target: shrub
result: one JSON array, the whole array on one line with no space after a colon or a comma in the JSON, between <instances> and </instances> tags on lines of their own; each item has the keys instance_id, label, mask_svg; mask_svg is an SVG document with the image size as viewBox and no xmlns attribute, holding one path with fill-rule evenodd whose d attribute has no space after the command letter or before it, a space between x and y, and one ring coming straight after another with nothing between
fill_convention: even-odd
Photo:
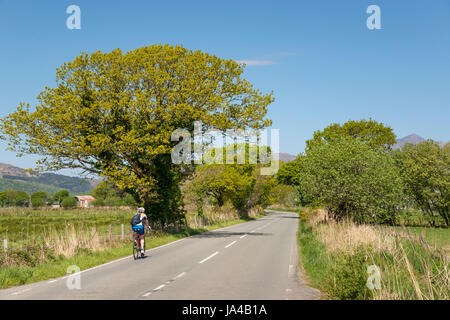
<instances>
[{"instance_id":1,"label":"shrub","mask_svg":"<svg viewBox=\"0 0 450 320\"><path fill-rule=\"evenodd\" d=\"M359 223L392 223L401 206L403 199L403 186L399 171L390 155L381 148L375 149L356 139L343 139L320 145L308 151L303 160L301 178L302 183L298 186L300 194L323 204L328 210L332 217L338 220L350 217Z\"/></svg>"},{"instance_id":2,"label":"shrub","mask_svg":"<svg viewBox=\"0 0 450 320\"><path fill-rule=\"evenodd\" d=\"M366 268L366 250L361 247L352 255L342 252L334 254L333 259L334 263L331 269L331 275L326 276L326 284L327 292L338 299L345 300L357 300L366 299L370 294L370 292L366 286L367 277Z\"/></svg>"},{"instance_id":3,"label":"shrub","mask_svg":"<svg viewBox=\"0 0 450 320\"><path fill-rule=\"evenodd\" d=\"M76 199L72 197L67 197L62 200L61 204L63 208L71 208L76 207L78 203Z\"/></svg>"}]
</instances>

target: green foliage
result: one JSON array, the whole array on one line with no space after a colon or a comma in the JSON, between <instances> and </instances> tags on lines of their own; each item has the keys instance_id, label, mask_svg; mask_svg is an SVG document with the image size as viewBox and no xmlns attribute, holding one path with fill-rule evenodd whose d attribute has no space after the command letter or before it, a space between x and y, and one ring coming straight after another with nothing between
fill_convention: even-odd
<instances>
[{"instance_id":1,"label":"green foliage","mask_svg":"<svg viewBox=\"0 0 450 320\"><path fill-rule=\"evenodd\" d=\"M276 175L277 182L286 185L299 185L300 183L299 179L301 170L300 166L301 156L294 160L281 165Z\"/></svg>"},{"instance_id":2,"label":"green foliage","mask_svg":"<svg viewBox=\"0 0 450 320\"><path fill-rule=\"evenodd\" d=\"M27 193L23 191L11 190L7 190L3 192L0 192L0 205L3 207L10 207L14 206L23 207L28 207L30 199L28 194Z\"/></svg>"},{"instance_id":3,"label":"green foliage","mask_svg":"<svg viewBox=\"0 0 450 320\"><path fill-rule=\"evenodd\" d=\"M41 207L46 206L47 202L48 196L45 192L36 192L31 195L31 203L33 208L37 208Z\"/></svg>"},{"instance_id":4,"label":"green foliage","mask_svg":"<svg viewBox=\"0 0 450 320\"><path fill-rule=\"evenodd\" d=\"M53 197L53 202L60 204L64 198L69 197L69 191L65 190L61 190L57 192L56 192Z\"/></svg>"},{"instance_id":5,"label":"green foliage","mask_svg":"<svg viewBox=\"0 0 450 320\"><path fill-rule=\"evenodd\" d=\"M129 194L123 190L119 189L114 183L106 179L99 184L92 192L92 194L96 199L93 203L94 206L131 206L136 205L136 202L132 195Z\"/></svg>"},{"instance_id":6,"label":"green foliage","mask_svg":"<svg viewBox=\"0 0 450 320\"><path fill-rule=\"evenodd\" d=\"M92 173L108 177L121 189L125 190L151 210L152 214L163 219L169 216L180 217L180 197L177 172L181 167L170 166L167 159L177 142L170 139L174 130L184 128L193 131L194 121L202 121L205 126L223 130L229 128L264 128L272 123L266 119L267 107L273 100L272 94L263 94L242 77L244 67L233 60L225 60L201 51L192 51L179 46L163 45L152 45L124 53L119 48L107 54L99 51L90 54L84 53L57 69L55 88L46 87L38 96L38 104L33 111L30 106L22 103L17 110L0 121L0 135L9 141L9 148L20 153L37 154L43 156L39 163L41 169L79 168Z\"/></svg>"},{"instance_id":7,"label":"green foliage","mask_svg":"<svg viewBox=\"0 0 450 320\"><path fill-rule=\"evenodd\" d=\"M283 207L290 208L295 207L299 205L299 199L296 187L280 184L275 184L270 191L271 203L279 204Z\"/></svg>"},{"instance_id":8,"label":"green foliage","mask_svg":"<svg viewBox=\"0 0 450 320\"><path fill-rule=\"evenodd\" d=\"M63 189L69 190L70 192L75 194L80 193L86 193L92 191L92 186L87 180L77 177L71 177L53 173L43 173L39 175L25 176L4 175L2 180L0 178L0 191L3 184L9 183L15 185L14 187L10 187L11 189L22 190L31 193L39 191L44 191L51 194ZM8 181L3 181L5 179Z\"/></svg>"},{"instance_id":9,"label":"green foliage","mask_svg":"<svg viewBox=\"0 0 450 320\"><path fill-rule=\"evenodd\" d=\"M162 154L155 157L153 161L154 167L152 171L152 175L156 182L154 189L154 196L144 200L144 206L148 214L153 220L160 221L163 226L174 221L179 221L185 224L185 213L181 190L180 191L181 174L177 171L176 166L172 163L170 154Z\"/></svg>"},{"instance_id":10,"label":"green foliage","mask_svg":"<svg viewBox=\"0 0 450 320\"><path fill-rule=\"evenodd\" d=\"M367 255L364 248L358 248L354 254L340 253L334 254L332 260L333 260L330 272L325 278L325 286L327 293L340 300L360 300L370 298L370 292L366 286L367 279L367 275L366 271L367 267L366 257Z\"/></svg>"},{"instance_id":11,"label":"green foliage","mask_svg":"<svg viewBox=\"0 0 450 320\"><path fill-rule=\"evenodd\" d=\"M407 188L419 207L428 215L431 224L435 225L438 218L443 218L447 226L450 226L450 148L442 148L435 142L429 140L415 145L409 144L404 147L400 152L396 153L396 160Z\"/></svg>"},{"instance_id":12,"label":"green foliage","mask_svg":"<svg viewBox=\"0 0 450 320\"><path fill-rule=\"evenodd\" d=\"M229 200L233 206L242 217L247 217L248 210L257 206L266 206L273 202L270 192L275 184L275 179L271 176L264 176L260 174L261 165L239 164L208 164L199 166L193 176L188 182L185 189L188 196L196 203L199 214L202 214L204 203L207 198L211 198L214 205L221 207Z\"/></svg>"},{"instance_id":13,"label":"green foliage","mask_svg":"<svg viewBox=\"0 0 450 320\"><path fill-rule=\"evenodd\" d=\"M376 149L357 139L348 138L340 140L335 139L328 143L318 145L307 152L302 165L301 180L299 187L299 193L305 198L314 199L327 207L331 215L339 221L346 217L351 217L358 222L393 223L402 203L403 193L402 180L392 157L381 148Z\"/></svg>"},{"instance_id":14,"label":"green foliage","mask_svg":"<svg viewBox=\"0 0 450 320\"><path fill-rule=\"evenodd\" d=\"M54 186L35 182L33 181L25 181L13 179L5 178L0 178L0 191L15 190L19 190L30 194L36 192L43 191L49 194L52 194L60 190L60 189Z\"/></svg>"},{"instance_id":15,"label":"green foliage","mask_svg":"<svg viewBox=\"0 0 450 320\"><path fill-rule=\"evenodd\" d=\"M76 199L73 197L69 197L71 196L64 198L61 203L61 206L64 208L71 208L76 207L78 203Z\"/></svg>"},{"instance_id":16,"label":"green foliage","mask_svg":"<svg viewBox=\"0 0 450 320\"><path fill-rule=\"evenodd\" d=\"M331 124L322 131L315 131L313 139L306 141L307 150L313 149L315 147L322 144L331 142L336 139L339 140L345 137L356 138L374 148L382 147L387 149L391 149L391 146L396 143L396 137L391 128L375 121L371 119L367 120L363 120L357 121L348 121L342 125L338 124Z\"/></svg>"},{"instance_id":17,"label":"green foliage","mask_svg":"<svg viewBox=\"0 0 450 320\"><path fill-rule=\"evenodd\" d=\"M36 244L28 244L23 247L24 248L5 251L4 250L0 251L0 266L4 268L13 266L18 267L25 267L27 266L34 267L41 263L52 261L56 259L54 255L53 250L44 243L38 243Z\"/></svg>"}]
</instances>

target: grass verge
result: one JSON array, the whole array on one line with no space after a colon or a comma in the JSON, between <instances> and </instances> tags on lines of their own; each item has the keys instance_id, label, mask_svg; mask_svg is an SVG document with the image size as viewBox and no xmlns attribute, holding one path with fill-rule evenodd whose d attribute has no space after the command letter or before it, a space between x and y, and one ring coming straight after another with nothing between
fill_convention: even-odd
<instances>
[{"instance_id":1,"label":"grass verge","mask_svg":"<svg viewBox=\"0 0 450 320\"><path fill-rule=\"evenodd\" d=\"M299 261L313 286L326 293L326 297L333 299L353 300L364 299L433 300L433 299L446 300L450 299L450 280L448 252L442 247L430 245L423 237L407 229L399 230L395 228L382 226L356 225L350 222L337 224L331 221L320 221L312 213L300 214L298 239L299 247ZM441 239L436 233L446 233L447 230L436 229L430 232L434 238ZM373 286L370 290L368 284Z\"/></svg>"}]
</instances>

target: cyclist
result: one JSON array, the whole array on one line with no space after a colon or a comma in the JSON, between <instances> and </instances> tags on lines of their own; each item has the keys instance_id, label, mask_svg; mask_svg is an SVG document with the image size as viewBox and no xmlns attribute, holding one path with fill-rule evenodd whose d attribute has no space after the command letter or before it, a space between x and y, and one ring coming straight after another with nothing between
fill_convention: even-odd
<instances>
[{"instance_id":1,"label":"cyclist","mask_svg":"<svg viewBox=\"0 0 450 320\"><path fill-rule=\"evenodd\" d=\"M139 208L138 209L138 213L134 215L131 221L132 229L136 234L138 238L134 240L136 241L140 241L141 255L142 256L144 256L144 227L149 229L147 230L151 230L151 227L149 226L147 217L145 213L145 209L141 207Z\"/></svg>"}]
</instances>

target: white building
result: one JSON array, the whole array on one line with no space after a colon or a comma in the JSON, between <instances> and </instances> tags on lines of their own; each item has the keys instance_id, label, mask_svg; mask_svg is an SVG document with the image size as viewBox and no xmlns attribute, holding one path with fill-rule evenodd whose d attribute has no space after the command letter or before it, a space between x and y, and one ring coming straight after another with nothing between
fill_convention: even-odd
<instances>
[{"instance_id":1,"label":"white building","mask_svg":"<svg viewBox=\"0 0 450 320\"><path fill-rule=\"evenodd\" d=\"M75 196L78 202L78 207L85 208L89 208L91 202L95 201L95 198L91 196L85 195L83 196Z\"/></svg>"}]
</instances>

